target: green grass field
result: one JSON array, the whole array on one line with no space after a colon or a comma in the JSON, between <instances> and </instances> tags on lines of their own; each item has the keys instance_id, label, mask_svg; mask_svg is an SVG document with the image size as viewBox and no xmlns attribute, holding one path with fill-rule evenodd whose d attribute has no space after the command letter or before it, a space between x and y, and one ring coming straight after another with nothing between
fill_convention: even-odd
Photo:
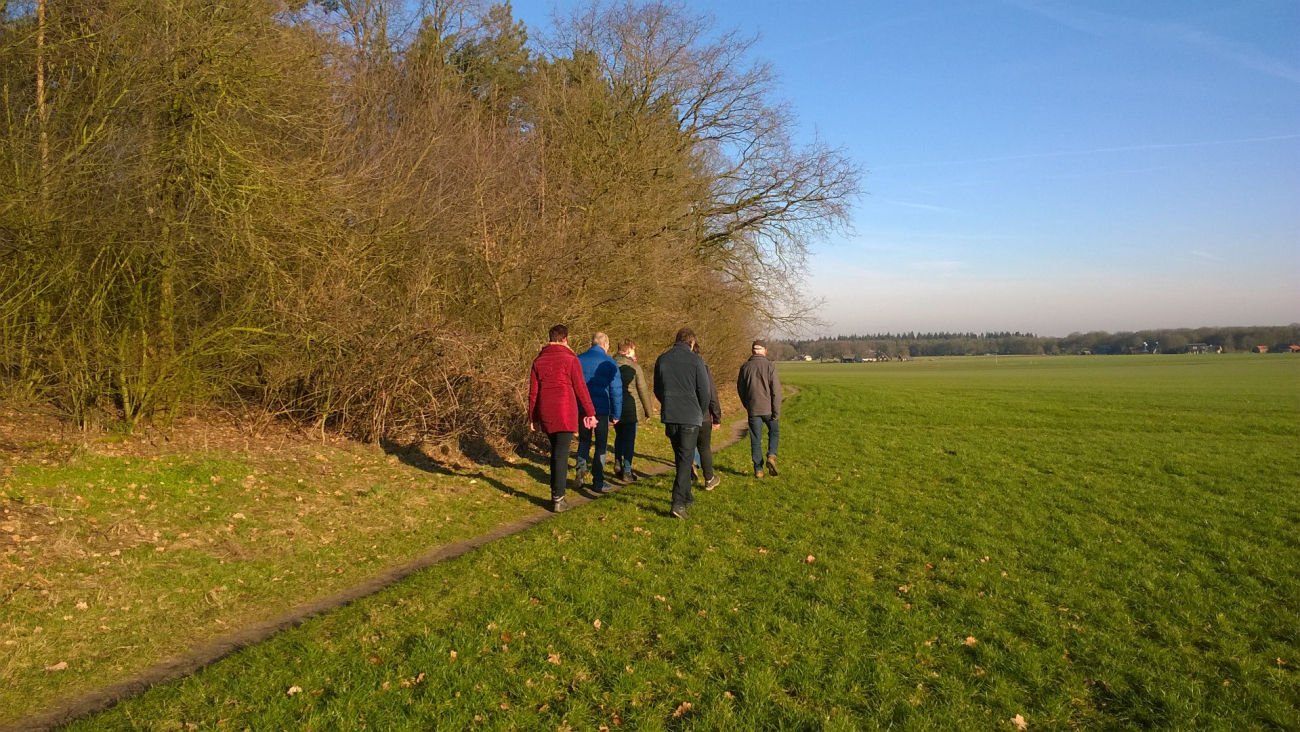
<instances>
[{"instance_id":1,"label":"green grass field","mask_svg":"<svg viewBox=\"0 0 1300 732\"><path fill-rule=\"evenodd\" d=\"M703 495L686 523L666 517L668 477L650 480L460 559L434 567L390 589L73 726L77 729L760 729L1064 729L1069 728L1300 729L1300 359L1281 356L946 359L942 362L786 367L783 377L803 390L783 416L782 476L760 482L749 479L747 443L721 454L722 487Z\"/></svg>"}]
</instances>

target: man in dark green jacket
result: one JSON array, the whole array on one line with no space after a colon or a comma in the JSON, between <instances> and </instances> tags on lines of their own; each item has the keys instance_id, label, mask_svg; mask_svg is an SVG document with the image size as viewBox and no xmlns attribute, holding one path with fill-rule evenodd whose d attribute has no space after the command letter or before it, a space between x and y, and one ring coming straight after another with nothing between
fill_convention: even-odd
<instances>
[{"instance_id":1,"label":"man in dark green jacket","mask_svg":"<svg viewBox=\"0 0 1300 732\"><path fill-rule=\"evenodd\" d=\"M638 480L632 468L638 424L650 419L653 402L650 384L637 360L635 343L630 339L625 339L619 344L618 353L614 358L619 368L623 388L622 415L615 427L616 435L614 449L615 479L628 482Z\"/></svg>"},{"instance_id":2,"label":"man in dark green jacket","mask_svg":"<svg viewBox=\"0 0 1300 732\"><path fill-rule=\"evenodd\" d=\"M765 342L755 340L752 346L752 356L740 369L737 382L737 388L740 399L748 414L748 427L755 478L764 478L764 458L762 450L762 431L765 425L768 430L768 448L766 458L766 467L771 476L777 476L776 456L779 440L779 417L782 398L780 381L775 364L766 358Z\"/></svg>"},{"instance_id":3,"label":"man in dark green jacket","mask_svg":"<svg viewBox=\"0 0 1300 732\"><path fill-rule=\"evenodd\" d=\"M686 519L688 509L694 502L691 489L691 466L699 431L707 413L710 394L710 379L703 360L690 349L697 338L692 330L684 328L677 332L675 345L657 359L654 370L654 393L661 405L661 420L674 451L676 473L673 490L672 515L678 518Z\"/></svg>"}]
</instances>

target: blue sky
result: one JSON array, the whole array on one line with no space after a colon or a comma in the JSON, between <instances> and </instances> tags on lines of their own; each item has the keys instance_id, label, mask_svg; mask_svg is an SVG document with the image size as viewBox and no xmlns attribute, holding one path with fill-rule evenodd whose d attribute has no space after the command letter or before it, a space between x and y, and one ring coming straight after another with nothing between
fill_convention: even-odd
<instances>
[{"instance_id":1,"label":"blue sky","mask_svg":"<svg viewBox=\"0 0 1300 732\"><path fill-rule=\"evenodd\" d=\"M1017 330L1059 335L1078 330L1291 323L1300 315L1300 0L1053 2L1034 0L774 2L754 0L694 0L689 7L714 14L720 26L760 35L754 52L774 64L782 79L782 93L798 113L802 131L842 147L868 171L851 233L817 244L807 285L811 295L826 300L820 314L829 333L913 330ZM546 24L552 2L514 2L516 15L534 27Z\"/></svg>"}]
</instances>

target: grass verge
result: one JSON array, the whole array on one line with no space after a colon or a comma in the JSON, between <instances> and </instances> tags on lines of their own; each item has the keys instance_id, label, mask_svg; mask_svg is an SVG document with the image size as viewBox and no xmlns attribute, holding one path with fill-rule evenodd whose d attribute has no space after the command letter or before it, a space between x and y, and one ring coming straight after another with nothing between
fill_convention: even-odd
<instances>
[{"instance_id":1,"label":"grass verge","mask_svg":"<svg viewBox=\"0 0 1300 732\"><path fill-rule=\"evenodd\" d=\"M744 477L747 446L731 448L718 461L725 480L684 523L665 516L667 479L655 479L444 565L76 725L73 729L615 729L956 729L1117 727L1286 729L1300 725L1300 454L1299 363L1282 358L1041 359L985 364L979 360L849 367L799 367L783 372L804 391L783 418L782 477L757 483Z\"/></svg>"}]
</instances>

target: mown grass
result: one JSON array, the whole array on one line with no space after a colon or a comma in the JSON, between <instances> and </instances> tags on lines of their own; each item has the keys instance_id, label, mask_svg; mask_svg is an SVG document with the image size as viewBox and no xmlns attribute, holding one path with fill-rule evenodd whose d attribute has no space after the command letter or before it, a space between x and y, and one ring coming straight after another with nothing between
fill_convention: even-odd
<instances>
[{"instance_id":1,"label":"mown grass","mask_svg":"<svg viewBox=\"0 0 1300 732\"><path fill-rule=\"evenodd\" d=\"M722 454L723 482L684 523L667 518L667 478L650 481L419 575L390 589L80 723L74 729L431 729L934 729L1011 728L1018 715L1030 729L1131 727L1235 729L1300 727L1300 361L1284 357L979 360L791 368L783 374L804 391L783 417L782 477L757 483L740 475L749 460L745 444Z\"/></svg>"},{"instance_id":2,"label":"mown grass","mask_svg":"<svg viewBox=\"0 0 1300 732\"><path fill-rule=\"evenodd\" d=\"M540 456L505 464L437 464L407 450L388 455L382 448L337 440L251 440L248 448L170 449L124 444L120 434L82 444L44 438L0 454L0 723L13 722L64 697L116 682L158 661L240 627L271 618L299 604L350 586L434 548L483 534L495 526L537 512L550 501ZM651 430L640 443L638 468L648 468L669 453L666 439Z\"/></svg>"}]
</instances>

